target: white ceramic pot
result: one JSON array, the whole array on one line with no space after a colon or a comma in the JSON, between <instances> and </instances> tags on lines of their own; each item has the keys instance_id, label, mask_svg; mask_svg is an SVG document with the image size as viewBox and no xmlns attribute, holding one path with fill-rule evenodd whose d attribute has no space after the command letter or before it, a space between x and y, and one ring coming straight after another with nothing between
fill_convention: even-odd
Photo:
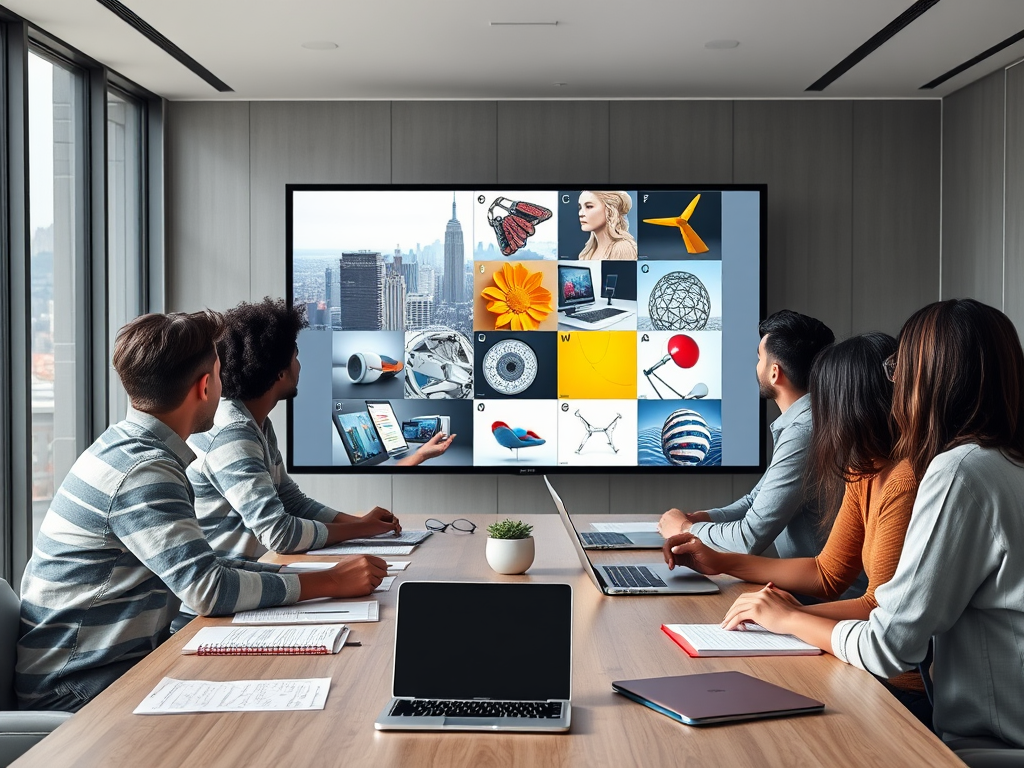
<instances>
[{"instance_id":1,"label":"white ceramic pot","mask_svg":"<svg viewBox=\"0 0 1024 768\"><path fill-rule=\"evenodd\" d=\"M532 565L535 555L535 547L533 537L522 539L495 539L489 537L486 542L486 558L489 565L497 573L509 575L523 573Z\"/></svg>"}]
</instances>

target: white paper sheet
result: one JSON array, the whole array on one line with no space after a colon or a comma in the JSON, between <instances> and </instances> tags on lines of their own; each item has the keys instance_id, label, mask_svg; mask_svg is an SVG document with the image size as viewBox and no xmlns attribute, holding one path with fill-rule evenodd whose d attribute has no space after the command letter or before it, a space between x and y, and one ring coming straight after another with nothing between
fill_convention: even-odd
<instances>
[{"instance_id":1,"label":"white paper sheet","mask_svg":"<svg viewBox=\"0 0 1024 768\"><path fill-rule=\"evenodd\" d=\"M379 620L379 605L377 601L350 602L338 600L318 600L299 602L289 606L282 606L239 612L234 615L231 623L256 625L273 624L298 624L375 622Z\"/></svg>"},{"instance_id":2,"label":"white paper sheet","mask_svg":"<svg viewBox=\"0 0 1024 768\"><path fill-rule=\"evenodd\" d=\"M376 536L351 539L342 543L351 545L380 546L415 545L420 544L432 535L432 531L428 530L404 530L397 536L392 533L380 534Z\"/></svg>"},{"instance_id":3,"label":"white paper sheet","mask_svg":"<svg viewBox=\"0 0 1024 768\"><path fill-rule=\"evenodd\" d=\"M351 629L343 624L319 624L298 626L280 625L256 627L252 626L204 626L182 647L182 655L247 655L251 654L284 655L303 649L310 653L317 649L322 648L331 653L339 653Z\"/></svg>"},{"instance_id":4,"label":"white paper sheet","mask_svg":"<svg viewBox=\"0 0 1024 768\"><path fill-rule=\"evenodd\" d=\"M298 562L292 563L282 566L280 573L296 573L326 570L338 564L334 562L316 561L308 561L306 562ZM410 561L386 561L388 571L404 571L408 566Z\"/></svg>"},{"instance_id":5,"label":"white paper sheet","mask_svg":"<svg viewBox=\"0 0 1024 768\"><path fill-rule=\"evenodd\" d=\"M330 678L253 680L219 682L198 680L179 680L165 677L133 712L144 715L207 712L244 712L269 711L323 710L329 692Z\"/></svg>"},{"instance_id":6,"label":"white paper sheet","mask_svg":"<svg viewBox=\"0 0 1024 768\"><path fill-rule=\"evenodd\" d=\"M375 593L380 592L385 592L390 590L396 578L395 576L386 576L378 587L373 590Z\"/></svg>"},{"instance_id":7,"label":"white paper sheet","mask_svg":"<svg viewBox=\"0 0 1024 768\"><path fill-rule=\"evenodd\" d=\"M385 557L390 556L403 556L412 554L416 546L412 545L378 546L340 544L315 551L317 555L372 555Z\"/></svg>"},{"instance_id":8,"label":"white paper sheet","mask_svg":"<svg viewBox=\"0 0 1024 768\"><path fill-rule=\"evenodd\" d=\"M657 532L657 523L640 522L612 523L595 522L591 524L594 531L603 532L615 532L619 533L640 532Z\"/></svg>"}]
</instances>

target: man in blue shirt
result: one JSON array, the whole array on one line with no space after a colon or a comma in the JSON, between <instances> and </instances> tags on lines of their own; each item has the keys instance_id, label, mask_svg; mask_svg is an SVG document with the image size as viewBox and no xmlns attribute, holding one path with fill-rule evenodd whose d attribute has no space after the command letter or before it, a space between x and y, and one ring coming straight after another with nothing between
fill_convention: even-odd
<instances>
[{"instance_id":1,"label":"man in blue shirt","mask_svg":"<svg viewBox=\"0 0 1024 768\"><path fill-rule=\"evenodd\" d=\"M779 557L813 557L820 553L828 532L821 530L819 511L804 497L803 474L811 439L812 425L808 384L812 362L819 351L835 341L832 331L818 320L789 310L780 310L759 324L760 339L756 371L761 397L775 401L783 414L770 425L774 446L771 464L751 492L726 507L686 513L674 508L665 513L659 522L659 532L666 538L685 532L692 532L708 544L724 551L760 554L774 542Z\"/></svg>"}]
</instances>

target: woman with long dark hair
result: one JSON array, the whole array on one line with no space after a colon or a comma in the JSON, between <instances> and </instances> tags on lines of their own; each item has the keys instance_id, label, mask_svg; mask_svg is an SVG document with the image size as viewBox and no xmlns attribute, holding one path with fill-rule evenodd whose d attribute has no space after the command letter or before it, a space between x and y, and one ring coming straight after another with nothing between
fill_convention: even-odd
<instances>
[{"instance_id":1,"label":"woman with long dark hair","mask_svg":"<svg viewBox=\"0 0 1024 768\"><path fill-rule=\"evenodd\" d=\"M973 300L951 300L932 304L915 313L902 328L894 366L895 389L893 415L900 434L893 456L910 463L920 484L902 556L894 577L875 592L877 607L867 620L825 623L803 638L855 665L883 676L910 669L924 659L934 636L934 728L953 747L965 746L963 737L988 745L1024 747L1024 410L1024 352L1013 324L1002 312ZM731 628L751 620L779 633L791 631L785 597L763 589L733 607L724 625Z\"/></svg>"},{"instance_id":2,"label":"woman with long dark hair","mask_svg":"<svg viewBox=\"0 0 1024 768\"><path fill-rule=\"evenodd\" d=\"M890 579L897 567L918 486L910 462L895 462L890 458L897 439L890 423L893 389L883 364L896 350L896 340L886 334L869 333L830 345L817 354L811 371L810 390L814 427L804 485L826 513L822 522L832 530L819 557L780 559L715 551L689 533L668 539L664 551L669 565L686 565L704 573L726 573L748 581L772 584L781 598L795 592L831 601L805 607L794 600L785 600L789 616L787 632L802 637L820 620L866 619L875 606L875 589ZM839 599L864 569L869 579L866 593L854 599ZM920 688L920 677L894 680L894 685L913 690Z\"/></svg>"}]
</instances>

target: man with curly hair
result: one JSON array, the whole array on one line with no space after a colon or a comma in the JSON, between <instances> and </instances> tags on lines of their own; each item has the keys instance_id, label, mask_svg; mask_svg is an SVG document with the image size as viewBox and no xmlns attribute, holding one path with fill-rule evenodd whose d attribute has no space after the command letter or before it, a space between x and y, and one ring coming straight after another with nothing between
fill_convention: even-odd
<instances>
[{"instance_id":1,"label":"man with curly hair","mask_svg":"<svg viewBox=\"0 0 1024 768\"><path fill-rule=\"evenodd\" d=\"M192 437L189 442L197 457L187 471L196 493L196 514L212 547L223 558L251 562L269 550L284 554L320 548L349 539L401 531L399 520L386 509L376 507L360 517L343 513L305 496L286 471L269 413L278 403L296 395L300 369L297 344L298 333L308 325L302 309L268 297L259 303L243 303L225 313L226 330L218 343L223 391L212 430ZM444 452L451 440L437 438L405 461L416 463Z\"/></svg>"}]
</instances>

